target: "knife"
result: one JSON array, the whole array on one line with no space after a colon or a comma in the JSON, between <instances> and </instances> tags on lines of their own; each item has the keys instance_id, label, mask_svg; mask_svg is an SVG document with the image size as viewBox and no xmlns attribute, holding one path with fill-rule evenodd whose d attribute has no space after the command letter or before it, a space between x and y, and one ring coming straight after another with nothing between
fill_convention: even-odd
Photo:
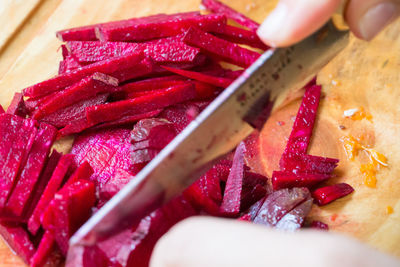
<instances>
[{"instance_id":1,"label":"knife","mask_svg":"<svg viewBox=\"0 0 400 267\"><path fill-rule=\"evenodd\" d=\"M256 124L261 113L266 110L272 110L280 104L291 89L300 89L310 80L332 59L347 45L349 38L349 32L337 29L332 22L328 22L325 26L311 36L294 46L267 51L253 64L231 85L227 88L138 174L116 195L81 227L70 240L70 246L90 246L139 223L142 218L180 194L209 168L215 160L223 156L231 151L255 129L251 126Z\"/></svg>"}]
</instances>

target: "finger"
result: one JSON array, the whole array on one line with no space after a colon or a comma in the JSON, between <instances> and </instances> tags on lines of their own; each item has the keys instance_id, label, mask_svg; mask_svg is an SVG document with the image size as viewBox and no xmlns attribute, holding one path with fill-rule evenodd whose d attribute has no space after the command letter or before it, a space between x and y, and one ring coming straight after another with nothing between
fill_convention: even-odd
<instances>
[{"instance_id":1,"label":"finger","mask_svg":"<svg viewBox=\"0 0 400 267\"><path fill-rule=\"evenodd\" d=\"M250 223L221 219L199 217L186 220L177 225L158 242L153 253L150 267L216 267L271 266L324 267L338 266L345 267L361 266L365 267L380 266L390 267L399 265L397 261L374 250L368 248L354 241L344 237L319 231L303 231L296 233L288 233L272 230L264 226L254 225Z\"/></svg>"},{"instance_id":2,"label":"finger","mask_svg":"<svg viewBox=\"0 0 400 267\"><path fill-rule=\"evenodd\" d=\"M259 37L267 44L274 47L288 46L301 40L315 31L327 22L342 0L281 0L276 7L262 24L258 30Z\"/></svg>"},{"instance_id":3,"label":"finger","mask_svg":"<svg viewBox=\"0 0 400 267\"><path fill-rule=\"evenodd\" d=\"M371 40L375 36L387 25L400 15L400 0L352 0L349 4L347 8L346 15L346 19L353 33L358 37L367 40Z\"/></svg>"}]
</instances>

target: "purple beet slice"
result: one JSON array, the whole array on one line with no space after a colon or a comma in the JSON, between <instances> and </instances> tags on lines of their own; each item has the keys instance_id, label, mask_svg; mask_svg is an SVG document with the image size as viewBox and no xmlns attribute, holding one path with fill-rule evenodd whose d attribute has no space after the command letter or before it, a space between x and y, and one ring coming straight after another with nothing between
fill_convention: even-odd
<instances>
[{"instance_id":1,"label":"purple beet slice","mask_svg":"<svg viewBox=\"0 0 400 267\"><path fill-rule=\"evenodd\" d=\"M77 83L69 87L64 90L59 92L50 99L39 106L34 112L32 117L35 119L40 119L53 113L59 110L75 104L78 102L90 99L94 97L99 94L110 93L116 90L116 86L118 86L118 80L110 76L100 73L95 73L90 76L83 79Z\"/></svg>"},{"instance_id":2,"label":"purple beet slice","mask_svg":"<svg viewBox=\"0 0 400 267\"><path fill-rule=\"evenodd\" d=\"M291 154L299 156L306 154L312 134L319 104L321 92L321 86L316 85L312 85L307 87L300 107L297 115L286 147L281 160L280 165L281 169L285 169L286 163L286 155L291 155Z\"/></svg>"},{"instance_id":3,"label":"purple beet slice","mask_svg":"<svg viewBox=\"0 0 400 267\"><path fill-rule=\"evenodd\" d=\"M272 177L272 184L274 190L279 190L284 188L303 187L311 188L320 183L332 177L333 176L329 174L311 173L298 173L279 171L274 171Z\"/></svg>"},{"instance_id":4,"label":"purple beet slice","mask_svg":"<svg viewBox=\"0 0 400 267\"><path fill-rule=\"evenodd\" d=\"M32 234L36 234L40 226L40 219L44 212L47 207L62 184L67 174L70 169L74 159L74 155L69 154L63 156L60 160L49 181L39 201L36 206L36 207L28 221L28 229Z\"/></svg>"},{"instance_id":5,"label":"purple beet slice","mask_svg":"<svg viewBox=\"0 0 400 267\"><path fill-rule=\"evenodd\" d=\"M239 214L240 210L242 191L245 168L244 156L246 149L244 144L242 141L236 149L234 157L232 166L226 183L224 195L222 203L220 209L221 213L227 216L236 216Z\"/></svg>"},{"instance_id":6,"label":"purple beet slice","mask_svg":"<svg viewBox=\"0 0 400 267\"><path fill-rule=\"evenodd\" d=\"M57 131L53 126L41 123L28 157L26 164L21 173L18 182L15 187L8 200L5 208L7 212L14 216L18 217L22 216L23 212L26 208L28 201L33 193L36 184L39 178L56 136Z\"/></svg>"},{"instance_id":7,"label":"purple beet slice","mask_svg":"<svg viewBox=\"0 0 400 267\"><path fill-rule=\"evenodd\" d=\"M104 183L99 190L99 198L100 202L104 203L111 199L116 194L133 178L132 174L122 169L118 169L113 176L111 176L109 180Z\"/></svg>"},{"instance_id":8,"label":"purple beet slice","mask_svg":"<svg viewBox=\"0 0 400 267\"><path fill-rule=\"evenodd\" d=\"M240 211L245 211L256 202L263 198L266 194L270 193L271 189L267 183L268 182L268 178L260 174L254 173L249 171L245 171L243 182Z\"/></svg>"},{"instance_id":9,"label":"purple beet slice","mask_svg":"<svg viewBox=\"0 0 400 267\"><path fill-rule=\"evenodd\" d=\"M290 212L296 207L310 198L310 191L306 188L295 188L291 189L283 189L272 193L265 198L262 204L259 208L254 218L253 222L257 224L261 224L272 227L276 226L283 217Z\"/></svg>"},{"instance_id":10,"label":"purple beet slice","mask_svg":"<svg viewBox=\"0 0 400 267\"><path fill-rule=\"evenodd\" d=\"M225 88L229 86L233 81L232 79L229 79L221 77L217 77L197 72L185 70L163 66L163 68L169 71L188 78L202 82L219 87Z\"/></svg>"},{"instance_id":11,"label":"purple beet slice","mask_svg":"<svg viewBox=\"0 0 400 267\"><path fill-rule=\"evenodd\" d=\"M329 230L329 226L326 224L320 221L312 221L310 227L311 228L315 229L320 230L328 231Z\"/></svg>"},{"instance_id":12,"label":"purple beet slice","mask_svg":"<svg viewBox=\"0 0 400 267\"><path fill-rule=\"evenodd\" d=\"M159 118L154 118L152 119L144 119L139 121L133 128L131 132L130 138L132 145L131 149L134 151L140 149L150 148L161 149L163 148L178 134L173 123L165 119Z\"/></svg>"},{"instance_id":13,"label":"purple beet slice","mask_svg":"<svg viewBox=\"0 0 400 267\"><path fill-rule=\"evenodd\" d=\"M182 41L182 37L171 37L158 40L142 43L109 42L84 42L76 41L68 42L67 45L69 51L78 62L83 63L90 63L110 59L114 57L124 56L133 53L143 52L145 56L152 58L155 62L162 63L169 63L173 62L178 63L190 63L194 61L200 53L200 49L189 46Z\"/></svg>"},{"instance_id":14,"label":"purple beet slice","mask_svg":"<svg viewBox=\"0 0 400 267\"><path fill-rule=\"evenodd\" d=\"M214 28L220 27L226 24L226 17L223 15L215 14L205 15L201 15L197 12L189 12L185 13L181 13L169 15L162 15L148 19L145 18L133 20L126 23L122 23L111 25L101 25L96 28L96 35L100 41L122 41L126 42L139 41L143 41L178 35L190 27L197 27L205 31L208 31Z\"/></svg>"},{"instance_id":15,"label":"purple beet slice","mask_svg":"<svg viewBox=\"0 0 400 267\"><path fill-rule=\"evenodd\" d=\"M338 183L340 184L336 184L320 188L312 192L312 195L315 200L316 203L321 206L324 205L328 204L336 200L337 199L344 197L352 193L355 190L349 184L343 183Z\"/></svg>"},{"instance_id":16,"label":"purple beet slice","mask_svg":"<svg viewBox=\"0 0 400 267\"><path fill-rule=\"evenodd\" d=\"M41 240L38 247L36 252L31 259L30 264L31 267L36 267L45 266L45 264L48 259L51 255L54 250L56 250L55 241L53 234L48 231L46 231Z\"/></svg>"},{"instance_id":17,"label":"purple beet slice","mask_svg":"<svg viewBox=\"0 0 400 267\"><path fill-rule=\"evenodd\" d=\"M138 114L145 113L186 101L194 99L196 96L196 92L193 85L187 84L182 85L177 85L164 90L161 90L154 94L123 101L86 108L88 122L95 124L119 119L125 116L129 116Z\"/></svg>"},{"instance_id":18,"label":"purple beet slice","mask_svg":"<svg viewBox=\"0 0 400 267\"><path fill-rule=\"evenodd\" d=\"M60 61L59 65L59 69L58 74L62 74L67 73L80 68L88 64L81 63L72 56L68 55L64 60Z\"/></svg>"},{"instance_id":19,"label":"purple beet slice","mask_svg":"<svg viewBox=\"0 0 400 267\"><path fill-rule=\"evenodd\" d=\"M106 103L109 96L108 92L105 94L101 94L94 97L90 99L79 101L74 104L64 108L58 110L46 116L41 118L40 121L50 124L58 128L63 128L70 124L74 124L77 121L86 120L86 107L94 106Z\"/></svg>"},{"instance_id":20,"label":"purple beet slice","mask_svg":"<svg viewBox=\"0 0 400 267\"><path fill-rule=\"evenodd\" d=\"M25 164L34 141L38 129L35 126L35 121L28 119L24 119L18 116L3 114L0 117L0 166L3 166L0 170L0 177L2 177L2 181L0 184L0 208L4 208L7 200L18 180L18 174Z\"/></svg>"},{"instance_id":21,"label":"purple beet slice","mask_svg":"<svg viewBox=\"0 0 400 267\"><path fill-rule=\"evenodd\" d=\"M68 243L69 239L75 232L90 216L92 212L91 210L96 201L95 186L93 182L84 180L79 180L76 182L66 186L56 193L54 197L49 204L41 219L44 229L52 233L53 234L58 246L63 254L66 255L68 250L69 245Z\"/></svg>"},{"instance_id":22,"label":"purple beet slice","mask_svg":"<svg viewBox=\"0 0 400 267\"><path fill-rule=\"evenodd\" d=\"M0 115L5 113L5 112L4 108L0 105Z\"/></svg>"},{"instance_id":23,"label":"purple beet slice","mask_svg":"<svg viewBox=\"0 0 400 267\"><path fill-rule=\"evenodd\" d=\"M24 96L20 93L15 93L15 94L10 105L7 110L7 113L13 115L17 115L21 117L25 118L28 113L23 97Z\"/></svg>"},{"instance_id":24,"label":"purple beet slice","mask_svg":"<svg viewBox=\"0 0 400 267\"><path fill-rule=\"evenodd\" d=\"M204 6L213 13L222 14L231 19L235 21L241 25L246 27L253 31L255 31L258 29L259 25L258 23L254 21L237 11L216 0L202 0L202 5Z\"/></svg>"},{"instance_id":25,"label":"purple beet slice","mask_svg":"<svg viewBox=\"0 0 400 267\"><path fill-rule=\"evenodd\" d=\"M305 218L309 213L311 209L313 202L313 198L312 200L311 195L309 198L282 217L280 221L274 226L278 229L288 231L294 231L299 229L303 226L305 219Z\"/></svg>"},{"instance_id":26,"label":"purple beet slice","mask_svg":"<svg viewBox=\"0 0 400 267\"><path fill-rule=\"evenodd\" d=\"M31 241L27 232L22 226L15 224L16 225L3 222L0 225L0 234L4 240L8 245L17 255L21 257L26 264L30 264L30 260L33 256L35 252L35 248Z\"/></svg>"},{"instance_id":27,"label":"purple beet slice","mask_svg":"<svg viewBox=\"0 0 400 267\"><path fill-rule=\"evenodd\" d=\"M260 54L254 51L241 47L234 43L224 40L213 35L192 27L186 33L184 37L183 41L189 45L200 48L202 52L210 55L216 58L238 66L246 68L259 58Z\"/></svg>"},{"instance_id":28,"label":"purple beet slice","mask_svg":"<svg viewBox=\"0 0 400 267\"><path fill-rule=\"evenodd\" d=\"M73 174L69 177L64 186L68 186L78 181L79 180L89 180L91 176L94 172L93 168L90 165L87 161L85 161L77 168Z\"/></svg>"},{"instance_id":29,"label":"purple beet slice","mask_svg":"<svg viewBox=\"0 0 400 267\"><path fill-rule=\"evenodd\" d=\"M140 53L138 54L133 53L126 56L122 56L99 62L77 69L73 71L55 76L55 77L32 86L25 89L23 91L24 96L33 97L39 97L47 95L53 92L59 91L80 81L80 80L97 72L103 73L111 76L117 79L121 82L146 75L152 72L153 64Z\"/></svg>"},{"instance_id":30,"label":"purple beet slice","mask_svg":"<svg viewBox=\"0 0 400 267\"><path fill-rule=\"evenodd\" d=\"M225 25L224 27L214 28L211 32L220 38L228 41L234 43L242 44L247 45L251 47L260 49L264 50L268 50L269 48L268 46L263 43L256 33L257 32L247 30L237 27L229 25Z\"/></svg>"},{"instance_id":31,"label":"purple beet slice","mask_svg":"<svg viewBox=\"0 0 400 267\"><path fill-rule=\"evenodd\" d=\"M182 77L178 75L171 75L173 76L168 76L152 78L147 79L133 82L120 86L120 91L127 93L138 92L152 91L160 89L165 89L176 85L185 82L186 78Z\"/></svg>"},{"instance_id":32,"label":"purple beet slice","mask_svg":"<svg viewBox=\"0 0 400 267\"><path fill-rule=\"evenodd\" d=\"M339 161L338 159L321 157L319 156L315 156L306 154L302 155L298 155L293 153L287 153L282 156L281 165L282 171L291 172L298 174L299 173L324 174L331 174L337 166Z\"/></svg>"}]
</instances>

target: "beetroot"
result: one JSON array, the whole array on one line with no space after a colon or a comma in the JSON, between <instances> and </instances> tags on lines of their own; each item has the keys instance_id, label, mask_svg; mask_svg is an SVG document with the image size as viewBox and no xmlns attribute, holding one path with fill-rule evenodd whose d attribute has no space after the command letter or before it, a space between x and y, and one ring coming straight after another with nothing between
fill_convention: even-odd
<instances>
[{"instance_id":1,"label":"beetroot","mask_svg":"<svg viewBox=\"0 0 400 267\"><path fill-rule=\"evenodd\" d=\"M65 177L70 169L74 158L74 156L70 154L63 156L58 163L58 164L44 191L31 216L28 221L28 229L32 234L36 234L40 226L40 219L48 205L50 203L58 189L59 189L63 182Z\"/></svg>"},{"instance_id":2,"label":"beetroot","mask_svg":"<svg viewBox=\"0 0 400 267\"><path fill-rule=\"evenodd\" d=\"M327 231L329 230L329 226L326 224L322 222L318 221L312 221L311 225L310 226L311 228L321 230Z\"/></svg>"},{"instance_id":3,"label":"beetroot","mask_svg":"<svg viewBox=\"0 0 400 267\"><path fill-rule=\"evenodd\" d=\"M0 234L8 245L17 255L21 257L23 261L27 264L29 264L30 260L34 254L35 250L34 246L31 241L28 234L25 229L21 226L16 224L10 224L2 222L0 225Z\"/></svg>"},{"instance_id":4,"label":"beetroot","mask_svg":"<svg viewBox=\"0 0 400 267\"><path fill-rule=\"evenodd\" d=\"M109 177L111 178L105 182L99 190L99 198L102 203L101 204L106 202L119 192L132 178L132 174L122 169L118 169L113 176Z\"/></svg>"},{"instance_id":5,"label":"beetroot","mask_svg":"<svg viewBox=\"0 0 400 267\"><path fill-rule=\"evenodd\" d=\"M259 209L254 219L254 223L267 225L273 227L277 225L285 215L292 211L295 208L310 198L310 191L306 188L294 188L292 189L283 189L272 193L266 197L263 203ZM295 214L292 216L296 216Z\"/></svg>"},{"instance_id":6,"label":"beetroot","mask_svg":"<svg viewBox=\"0 0 400 267\"><path fill-rule=\"evenodd\" d=\"M282 170L284 171L296 173L308 173L315 174L313 173L322 174L331 174L337 166L339 161L338 159L328 158L310 155L304 154L306 155L299 155L291 153L287 153L282 156L281 163Z\"/></svg>"},{"instance_id":7,"label":"beetroot","mask_svg":"<svg viewBox=\"0 0 400 267\"><path fill-rule=\"evenodd\" d=\"M34 121L29 119L23 119L17 116L6 114L2 114L0 117L0 166L3 166L0 170L0 177L2 177L2 181L0 184L0 208L4 208L5 204L17 181L20 170L24 167L30 150L34 142L37 130Z\"/></svg>"},{"instance_id":8,"label":"beetroot","mask_svg":"<svg viewBox=\"0 0 400 267\"><path fill-rule=\"evenodd\" d=\"M240 13L227 6L219 1L215 0L202 0L202 5L203 5L209 10L214 13L221 14L222 14L229 18L234 20L238 23L248 28L253 31L255 31L258 29L259 25L258 23L254 21Z\"/></svg>"},{"instance_id":9,"label":"beetroot","mask_svg":"<svg viewBox=\"0 0 400 267\"><path fill-rule=\"evenodd\" d=\"M27 160L26 164L21 173L17 184L10 196L5 207L6 211L13 216L20 217L25 209L41 173L44 165L56 136L56 129L49 125L41 124L38 132L36 136Z\"/></svg>"},{"instance_id":10,"label":"beetroot","mask_svg":"<svg viewBox=\"0 0 400 267\"><path fill-rule=\"evenodd\" d=\"M122 23L111 25L101 25L96 28L96 35L100 41L144 41L159 38L178 35L190 27L197 27L205 31L208 31L216 27L220 27L226 23L226 17L222 15L217 15L213 14L207 15L201 15L197 12L189 12L187 13L183 13L168 15L161 15L157 17L143 18L130 21L126 23Z\"/></svg>"},{"instance_id":11,"label":"beetroot","mask_svg":"<svg viewBox=\"0 0 400 267\"><path fill-rule=\"evenodd\" d=\"M307 87L300 107L295 121L285 150L284 155L288 154L301 155L306 154L311 137L314 126L318 108L320 99L321 90L321 86L313 85L308 87ZM282 169L284 169L286 164L284 156L283 156L280 164Z\"/></svg>"},{"instance_id":12,"label":"beetroot","mask_svg":"<svg viewBox=\"0 0 400 267\"><path fill-rule=\"evenodd\" d=\"M21 117L25 118L28 113L23 97L24 96L20 93L15 93L15 94L11 103L7 110L7 113L13 115L17 115Z\"/></svg>"},{"instance_id":13,"label":"beetroot","mask_svg":"<svg viewBox=\"0 0 400 267\"><path fill-rule=\"evenodd\" d=\"M0 115L5 113L5 112L4 108L0 105Z\"/></svg>"},{"instance_id":14,"label":"beetroot","mask_svg":"<svg viewBox=\"0 0 400 267\"><path fill-rule=\"evenodd\" d=\"M193 85L178 85L164 90L160 90L158 93L129 100L121 101L109 104L106 104L87 108L87 118L90 123L96 124L122 118L122 117L145 113L169 106L175 104L193 99L196 95Z\"/></svg>"},{"instance_id":15,"label":"beetroot","mask_svg":"<svg viewBox=\"0 0 400 267\"><path fill-rule=\"evenodd\" d=\"M77 168L73 174L69 177L64 186L68 186L78 181L79 180L89 180L93 173L94 173L93 169L87 161L85 161Z\"/></svg>"},{"instance_id":16,"label":"beetroot","mask_svg":"<svg viewBox=\"0 0 400 267\"><path fill-rule=\"evenodd\" d=\"M89 181L79 180L74 183L66 186L58 192L56 194L49 204L41 219L44 229L52 233L62 253L66 255L68 248L68 243L69 239L75 232L91 215L91 209L94 205L96 200L94 183Z\"/></svg>"},{"instance_id":17,"label":"beetroot","mask_svg":"<svg viewBox=\"0 0 400 267\"><path fill-rule=\"evenodd\" d=\"M270 193L271 189L267 183L268 182L268 178L262 175L248 171L245 171L242 190L241 203L240 210L243 211L247 210L250 206L264 197L265 195Z\"/></svg>"},{"instance_id":18,"label":"beetroot","mask_svg":"<svg viewBox=\"0 0 400 267\"><path fill-rule=\"evenodd\" d=\"M110 93L116 90L116 86L118 86L118 80L110 76L99 73L94 73L94 74L69 87L53 96L52 98L45 102L40 105L34 112L32 117L35 119L40 119L46 116L59 110L67 107L77 103L78 102L90 99L94 97L99 94Z\"/></svg>"},{"instance_id":19,"label":"beetroot","mask_svg":"<svg viewBox=\"0 0 400 267\"><path fill-rule=\"evenodd\" d=\"M45 122L50 124L58 128L67 127L65 126L73 124L77 121L86 120L86 107L94 106L106 103L109 96L108 92L107 94L101 94L94 97L90 99L83 100L67 107L58 110L40 119L41 122Z\"/></svg>"},{"instance_id":20,"label":"beetroot","mask_svg":"<svg viewBox=\"0 0 400 267\"><path fill-rule=\"evenodd\" d=\"M222 87L224 88L229 86L233 81L232 79L229 79L221 77L216 77L198 72L191 71L173 68L165 66L162 67L169 71L180 75L191 79L210 84L218 87Z\"/></svg>"},{"instance_id":21,"label":"beetroot","mask_svg":"<svg viewBox=\"0 0 400 267\"><path fill-rule=\"evenodd\" d=\"M74 28L63 30L56 33L57 38L58 38L62 41L79 40L88 41L97 40L94 28L97 24L95 25L91 25Z\"/></svg>"},{"instance_id":22,"label":"beetroot","mask_svg":"<svg viewBox=\"0 0 400 267\"><path fill-rule=\"evenodd\" d=\"M114 57L123 56L133 53L143 52L145 56L152 58L155 62L164 63L172 62L181 63L189 63L194 61L201 51L197 48L191 47L182 42L182 37L171 37L167 38L143 43L107 42L84 42L76 41L68 42L67 45L69 51L77 61L83 63L100 61L109 59Z\"/></svg>"},{"instance_id":23,"label":"beetroot","mask_svg":"<svg viewBox=\"0 0 400 267\"><path fill-rule=\"evenodd\" d=\"M131 149L134 151L138 149L151 148L161 149L165 147L177 134L174 124L164 119L158 118L154 118L152 119L145 119L138 122L134 127L131 133L130 137L132 145ZM141 147L140 144L142 144L145 143L146 145Z\"/></svg>"},{"instance_id":24,"label":"beetroot","mask_svg":"<svg viewBox=\"0 0 400 267\"><path fill-rule=\"evenodd\" d=\"M332 177L330 174L310 173L298 173L278 171L274 171L272 177L272 183L274 190L277 190L285 188L302 187L312 188L314 186Z\"/></svg>"},{"instance_id":25,"label":"beetroot","mask_svg":"<svg viewBox=\"0 0 400 267\"><path fill-rule=\"evenodd\" d=\"M33 97L39 97L47 95L53 92L58 91L70 86L84 78L97 72L107 74L117 79L121 82L148 74L152 72L153 64L144 58L142 53L137 54L130 54L126 56L118 57L88 65L73 71L59 75L53 78L24 89L24 96Z\"/></svg>"},{"instance_id":26,"label":"beetroot","mask_svg":"<svg viewBox=\"0 0 400 267\"><path fill-rule=\"evenodd\" d=\"M238 45L225 40L219 38L195 28L190 28L186 33L183 40L189 45L200 48L204 52L218 59L246 68L252 64L253 62L257 60L260 54L251 50L241 47Z\"/></svg>"},{"instance_id":27,"label":"beetroot","mask_svg":"<svg viewBox=\"0 0 400 267\"><path fill-rule=\"evenodd\" d=\"M185 78L177 75L173 75L171 76L159 77L128 83L120 87L120 91L127 93L138 92L143 92L156 90L160 89L164 89L180 84L184 82Z\"/></svg>"},{"instance_id":28,"label":"beetroot","mask_svg":"<svg viewBox=\"0 0 400 267\"><path fill-rule=\"evenodd\" d=\"M76 165L79 165L86 161L90 164L94 171L94 174L90 177L91 181L95 182L99 188L111 178L120 169L130 172L132 165L130 158L130 150L129 135L130 131L127 129L109 129L97 132L89 132L79 135L75 140L72 148L72 152L75 156L75 161Z\"/></svg>"},{"instance_id":29,"label":"beetroot","mask_svg":"<svg viewBox=\"0 0 400 267\"><path fill-rule=\"evenodd\" d=\"M315 200L316 203L321 206L324 205L328 204L335 200L346 196L352 193L354 190L349 184L343 183L338 183L340 184L336 184L320 188L312 192L312 195Z\"/></svg>"},{"instance_id":30,"label":"beetroot","mask_svg":"<svg viewBox=\"0 0 400 267\"><path fill-rule=\"evenodd\" d=\"M309 213L311 209L313 202L312 198L310 197L307 199L302 203L294 208L280 219L280 221L274 226L278 229L289 231L294 231L300 228L301 228L304 223L305 218Z\"/></svg>"},{"instance_id":31,"label":"beetroot","mask_svg":"<svg viewBox=\"0 0 400 267\"><path fill-rule=\"evenodd\" d=\"M258 36L255 31L249 31L244 29L229 25L225 25L224 27L219 27L211 30L211 32L220 38L226 40L230 42L247 45L251 47L258 48L264 50L266 50L270 48L262 42Z\"/></svg>"},{"instance_id":32,"label":"beetroot","mask_svg":"<svg viewBox=\"0 0 400 267\"><path fill-rule=\"evenodd\" d=\"M227 216L237 216L240 211L241 199L243 183L244 175L244 168L245 164L244 159L245 147L244 143L240 143L236 150L235 155L233 160L233 164L227 180L225 189L224 196L220 209L221 213Z\"/></svg>"},{"instance_id":33,"label":"beetroot","mask_svg":"<svg viewBox=\"0 0 400 267\"><path fill-rule=\"evenodd\" d=\"M35 254L34 255L31 259L30 264L31 267L37 267L44 266L47 260L51 255L54 250L56 250L55 242L53 234L48 231L46 231L42 238Z\"/></svg>"},{"instance_id":34,"label":"beetroot","mask_svg":"<svg viewBox=\"0 0 400 267\"><path fill-rule=\"evenodd\" d=\"M64 60L60 61L59 65L59 69L58 73L59 75L62 74L67 73L80 68L88 64L79 63L73 56L68 55Z\"/></svg>"}]
</instances>

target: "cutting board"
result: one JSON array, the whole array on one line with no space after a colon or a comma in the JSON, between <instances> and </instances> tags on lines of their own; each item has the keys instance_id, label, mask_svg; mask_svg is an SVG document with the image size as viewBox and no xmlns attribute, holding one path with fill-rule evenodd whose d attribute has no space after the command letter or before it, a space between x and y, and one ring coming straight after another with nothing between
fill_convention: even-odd
<instances>
[{"instance_id":1,"label":"cutting board","mask_svg":"<svg viewBox=\"0 0 400 267\"><path fill-rule=\"evenodd\" d=\"M372 42L368 43L352 38L349 47L319 73L318 80L323 86L324 97L322 102L310 153L316 155L335 157L341 160L335 180L348 182L356 189L355 193L332 204L321 208L315 207L312 211L312 219L317 219L328 223L332 230L352 236L376 248L396 256L400 257L400 165L395 163L400 162L400 88L400 77L397 72L400 67L400 21L392 25ZM14 93L28 86L48 78L56 74L61 54L58 50L61 44L55 37L55 32L60 29L89 24L158 13L169 13L199 10L199 0L173 1L175 0L117 0L109 1L87 0L9 0L0 2L0 25L7 25L7 31L3 31L0 40L0 105L8 106ZM253 162L260 171L270 175L277 165L296 113L302 91L293 93L284 106L276 110L262 131L258 147L259 155ZM363 142L388 157L389 167L377 172L378 186L373 189L365 186L359 170L359 160L350 161L346 156L339 138L350 134L364 138ZM224 2L261 22L276 3L275 0L232 0ZM23 266L22 262L2 243L0 243L0 266ZM362 107L373 116L372 122L366 120L354 121L343 117L343 111ZM72 139L66 139L56 144L57 149L65 152L69 150ZM386 213L387 205L393 207L393 214Z\"/></svg>"}]
</instances>

